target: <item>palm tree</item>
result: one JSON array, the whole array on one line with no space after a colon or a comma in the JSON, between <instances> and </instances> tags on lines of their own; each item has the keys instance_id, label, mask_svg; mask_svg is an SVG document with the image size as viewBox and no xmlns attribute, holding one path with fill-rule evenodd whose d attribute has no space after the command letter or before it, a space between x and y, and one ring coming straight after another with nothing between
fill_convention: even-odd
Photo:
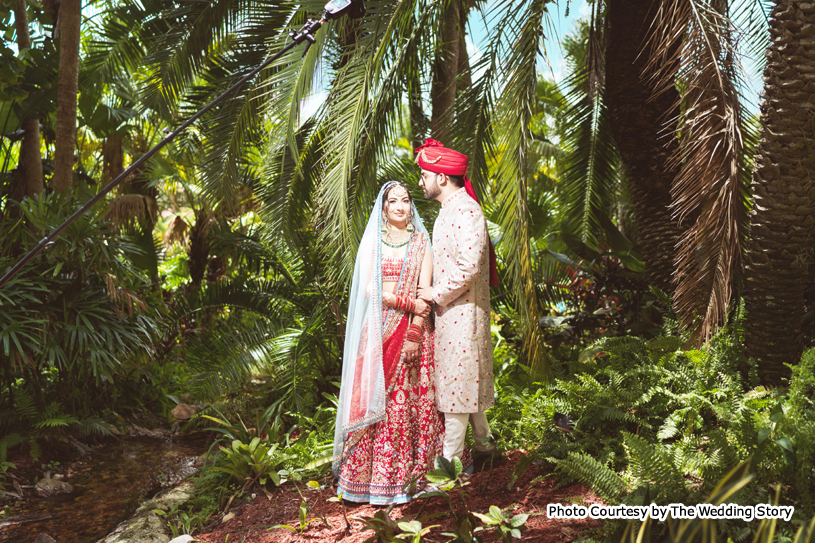
<instances>
[{"instance_id":1,"label":"palm tree","mask_svg":"<svg viewBox=\"0 0 815 543\"><path fill-rule=\"evenodd\" d=\"M564 180L569 188L567 200L576 211L567 215L574 231L584 241L590 240L603 211L599 197L620 178L630 194L636 222L636 237L651 283L674 296L673 303L683 326L697 342L705 339L724 321L733 290L733 281L740 271L741 242L746 224L746 183L751 139L740 108L739 83L730 13L720 3L703 0L661 0L652 4L625 0L610 0L605 10L601 2L594 5L588 26L583 66L572 81L574 99L566 141L576 141L567 157ZM610 128L614 142L603 136Z\"/></svg>"},{"instance_id":2,"label":"palm tree","mask_svg":"<svg viewBox=\"0 0 815 543\"><path fill-rule=\"evenodd\" d=\"M71 189L73 182L73 174L76 131L80 36L82 0L62 0L60 3L58 25L58 34L60 42L60 63L57 90L56 143L54 159L54 170L53 185L56 190L65 192Z\"/></svg>"},{"instance_id":3,"label":"palm tree","mask_svg":"<svg viewBox=\"0 0 815 543\"><path fill-rule=\"evenodd\" d=\"M671 212L671 187L678 173L678 165L671 159L678 147L678 140L665 122L677 117L679 93L673 88L666 88L664 92L657 94L653 83L642 77L648 60L644 52L649 29L653 23L657 3L644 2L633 0L609 0L606 20L608 45L604 60L605 101L611 121L610 125L624 166L638 227L638 239L648 275L653 284L666 292L672 292L675 249L681 231ZM603 55L600 23L595 23L592 44L597 56ZM590 67L594 71L601 72L602 68Z\"/></svg>"},{"instance_id":4,"label":"palm tree","mask_svg":"<svg viewBox=\"0 0 815 543\"><path fill-rule=\"evenodd\" d=\"M767 52L761 120L762 127L752 184L754 196L750 222L750 238L746 270L746 305L748 316L745 338L747 354L758 360L761 379L765 384L778 385L791 374L784 364L796 364L800 358L803 346L801 327L804 310L803 294L812 258L812 218L813 192L812 177L815 167L815 111L810 97L815 90L815 54L811 44L811 30L815 21L815 6L787 0L778 0L773 8L770 25L771 44Z\"/></svg>"},{"instance_id":5,"label":"palm tree","mask_svg":"<svg viewBox=\"0 0 815 543\"><path fill-rule=\"evenodd\" d=\"M43 179L42 158L40 148L40 134L39 119L35 116L30 116L23 119L21 127L24 132L23 141L20 151L21 162L25 173L26 185L26 194L30 197L40 194L43 189ZM15 24L18 50L22 51L31 47L31 43L28 25L28 19L26 11L27 6L25 0L16 0L14 4Z\"/></svg>"}]
</instances>

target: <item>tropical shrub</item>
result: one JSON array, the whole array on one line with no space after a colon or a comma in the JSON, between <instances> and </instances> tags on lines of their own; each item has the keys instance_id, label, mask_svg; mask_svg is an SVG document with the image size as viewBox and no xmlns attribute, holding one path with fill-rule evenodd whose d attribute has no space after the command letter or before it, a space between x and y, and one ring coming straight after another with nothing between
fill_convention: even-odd
<instances>
[{"instance_id":1,"label":"tropical shrub","mask_svg":"<svg viewBox=\"0 0 815 543\"><path fill-rule=\"evenodd\" d=\"M105 426L89 415L110 405L115 397L118 378L128 373L131 362L149 358L160 319L159 303L148 282L132 264L131 259L139 250L106 221L103 208L96 208L83 219L75 222L0 291L0 405L5 411L0 423L7 432L6 446L12 446L8 436L18 433L18 445L26 434L27 442L35 454L37 440L50 428L63 428L93 420L87 430L105 432ZM16 202L6 202L6 217L0 223L0 235L4 240L0 254L0 268L3 272L36 241L39 232L50 231L65 220L75 207L69 196L51 194ZM15 205L23 220L9 221L8 209Z\"/></svg>"},{"instance_id":2,"label":"tropical shrub","mask_svg":"<svg viewBox=\"0 0 815 543\"><path fill-rule=\"evenodd\" d=\"M731 497L733 504L752 504L768 501L767 485L780 485L787 489L780 501L796 505L796 517L803 520L812 514L811 494L815 475L812 466L813 410L812 399L815 352L808 351L795 369L789 389L777 392L755 385L755 366L741 353L741 321L737 313L735 320L702 349L686 350L683 337L663 336L648 340L636 337L607 338L594 343L568 366L569 373L550 382L518 389L502 383L498 415L517 409L521 415L494 426L516 433L531 452L520 464L516 476L535 458L547 462L562 475L588 483L606 503L644 504L701 503L723 477L741 463L747 462L760 484ZM720 522L719 532L737 541L746 536L743 523ZM610 541L620 536L621 524L612 522L605 529Z\"/></svg>"},{"instance_id":3,"label":"tropical shrub","mask_svg":"<svg viewBox=\"0 0 815 543\"><path fill-rule=\"evenodd\" d=\"M19 446L25 447L29 455L36 461L42 456L42 443L70 443L74 434L81 436L112 436L113 425L98 417L90 415L79 418L63 411L60 402L51 402L42 411L38 410L33 397L24 388L17 392L14 409L0 412L0 463L5 463L9 449Z\"/></svg>"}]
</instances>

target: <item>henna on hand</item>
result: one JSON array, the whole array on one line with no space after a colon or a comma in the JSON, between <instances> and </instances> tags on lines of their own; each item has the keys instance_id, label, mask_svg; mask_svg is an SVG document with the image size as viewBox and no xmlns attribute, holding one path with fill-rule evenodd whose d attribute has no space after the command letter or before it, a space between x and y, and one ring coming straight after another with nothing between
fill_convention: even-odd
<instances>
[{"instance_id":1,"label":"henna on hand","mask_svg":"<svg viewBox=\"0 0 815 543\"><path fill-rule=\"evenodd\" d=\"M413 341L405 341L405 356L406 360L410 361L414 361L419 359L421 355L421 348L420 344Z\"/></svg>"},{"instance_id":2,"label":"henna on hand","mask_svg":"<svg viewBox=\"0 0 815 543\"><path fill-rule=\"evenodd\" d=\"M417 298L415 302L415 309L414 314L423 318L428 316L430 312L430 308L431 308L430 304L426 302L420 298Z\"/></svg>"}]
</instances>

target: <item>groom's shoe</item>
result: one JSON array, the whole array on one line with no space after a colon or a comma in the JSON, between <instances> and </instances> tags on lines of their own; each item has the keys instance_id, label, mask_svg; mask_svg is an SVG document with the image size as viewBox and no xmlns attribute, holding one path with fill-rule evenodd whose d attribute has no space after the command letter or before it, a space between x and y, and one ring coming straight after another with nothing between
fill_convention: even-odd
<instances>
[{"instance_id":1,"label":"groom's shoe","mask_svg":"<svg viewBox=\"0 0 815 543\"><path fill-rule=\"evenodd\" d=\"M496 452L496 448L494 445L490 449L485 451L473 450L472 455L474 461L488 460L494 456Z\"/></svg>"}]
</instances>

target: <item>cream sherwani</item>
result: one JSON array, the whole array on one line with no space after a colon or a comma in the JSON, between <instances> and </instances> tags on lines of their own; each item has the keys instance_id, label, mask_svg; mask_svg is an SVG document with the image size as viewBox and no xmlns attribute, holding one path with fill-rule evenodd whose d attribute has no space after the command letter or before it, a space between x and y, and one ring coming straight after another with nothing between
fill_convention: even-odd
<instances>
[{"instance_id":1,"label":"cream sherwani","mask_svg":"<svg viewBox=\"0 0 815 543\"><path fill-rule=\"evenodd\" d=\"M490 327L489 261L487 224L480 205L461 188L444 200L433 229L433 246L435 325L436 397L439 411L446 413L481 413L494 404L493 366Z\"/></svg>"}]
</instances>

